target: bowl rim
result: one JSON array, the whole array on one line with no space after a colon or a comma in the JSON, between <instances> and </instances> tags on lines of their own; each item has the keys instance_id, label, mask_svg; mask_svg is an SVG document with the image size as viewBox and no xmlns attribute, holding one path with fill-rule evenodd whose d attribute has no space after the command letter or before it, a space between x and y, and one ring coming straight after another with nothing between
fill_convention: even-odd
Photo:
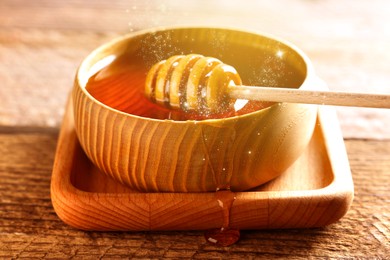
<instances>
[{"instance_id":1,"label":"bowl rim","mask_svg":"<svg viewBox=\"0 0 390 260\"><path fill-rule=\"evenodd\" d=\"M123 35L116 37L92 50L81 62L77 70L75 80L75 84L81 91L85 95L96 104L121 115L128 117L132 117L143 120L160 122L161 123L167 122L181 124L210 124L237 120L241 118L251 117L257 114L264 113L274 107L284 103L280 102L258 110L240 115L223 118L219 118L196 120L185 120L181 121L169 119L158 119L140 116L129 113L113 108L106 104L98 100L94 97L86 90L85 86L88 81L84 80L90 77L85 74L88 74L91 61L95 56L104 51L110 49L110 47L124 41L143 35L166 31L191 29L216 30L222 30L254 35L270 39L274 41L279 42L294 51L303 61L306 67L306 76L298 89L305 89L312 83L318 79L315 73L312 63L306 54L294 44L277 36L267 33L258 31L232 27L206 26L160 26L127 33Z\"/></svg>"}]
</instances>

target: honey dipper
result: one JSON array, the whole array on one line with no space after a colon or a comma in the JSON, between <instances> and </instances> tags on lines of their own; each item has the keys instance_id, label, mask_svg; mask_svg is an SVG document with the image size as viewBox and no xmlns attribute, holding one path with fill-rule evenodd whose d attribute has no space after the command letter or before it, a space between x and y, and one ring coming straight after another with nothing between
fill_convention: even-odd
<instances>
[{"instance_id":1,"label":"honey dipper","mask_svg":"<svg viewBox=\"0 0 390 260\"><path fill-rule=\"evenodd\" d=\"M197 112L206 111L213 113L224 111L232 105L232 100L242 99L249 100L280 102L314 104L382 108L390 108L390 95L380 94L372 94L303 90L298 89L252 86L243 86L240 77L237 72L233 67L223 63L218 59L195 54L187 55L176 55L155 64L149 71L146 79L145 88L145 95L153 102L171 108Z\"/></svg>"}]
</instances>

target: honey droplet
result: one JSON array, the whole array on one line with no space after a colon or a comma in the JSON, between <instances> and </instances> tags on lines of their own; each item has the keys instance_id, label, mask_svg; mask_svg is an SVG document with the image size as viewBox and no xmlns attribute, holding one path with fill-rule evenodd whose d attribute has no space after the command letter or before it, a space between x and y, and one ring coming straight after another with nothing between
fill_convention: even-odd
<instances>
[{"instance_id":1,"label":"honey droplet","mask_svg":"<svg viewBox=\"0 0 390 260\"><path fill-rule=\"evenodd\" d=\"M219 246L223 246L223 247L232 245L236 243L239 240L240 236L240 231L237 229L227 228L229 229L219 228L221 229L216 228L218 229L213 229L207 230L204 234L206 241L214 245Z\"/></svg>"}]
</instances>

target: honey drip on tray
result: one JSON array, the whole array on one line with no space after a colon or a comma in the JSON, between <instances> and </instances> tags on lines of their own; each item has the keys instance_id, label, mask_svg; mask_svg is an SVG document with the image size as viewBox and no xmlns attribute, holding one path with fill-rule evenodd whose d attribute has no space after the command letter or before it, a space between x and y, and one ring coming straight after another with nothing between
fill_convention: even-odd
<instances>
[{"instance_id":1,"label":"honey drip on tray","mask_svg":"<svg viewBox=\"0 0 390 260\"><path fill-rule=\"evenodd\" d=\"M221 207L223 219L223 223L221 228L211 229L207 230L204 234L206 241L214 245L221 246L229 246L235 243L239 240L240 236L240 230L230 227L230 223L231 209L233 204L236 199L235 194L229 189L219 190L215 191L215 196L219 206Z\"/></svg>"}]
</instances>

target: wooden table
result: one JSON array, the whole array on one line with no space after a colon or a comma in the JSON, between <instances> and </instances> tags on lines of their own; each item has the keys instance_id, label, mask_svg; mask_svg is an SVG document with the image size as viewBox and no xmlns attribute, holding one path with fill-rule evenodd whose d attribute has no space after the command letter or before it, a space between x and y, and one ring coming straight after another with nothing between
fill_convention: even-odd
<instances>
[{"instance_id":1,"label":"wooden table","mask_svg":"<svg viewBox=\"0 0 390 260\"><path fill-rule=\"evenodd\" d=\"M1 0L0 5L0 258L75 258L84 259L107 258L273 258L388 258L390 254L390 111L384 110L347 108L338 110L355 186L355 199L349 212L338 222L323 228L309 229L242 231L240 242L230 247L216 247L205 242L202 231L138 232L87 232L74 229L63 223L54 212L50 197L50 179L59 129L67 99L78 64L95 47L119 35L153 26L187 24L225 26L268 32L286 39L301 47L313 61L318 75L326 81L332 90L390 93L390 36L388 11L390 6L385 0L364 1L345 3L336 0L322 1L278 1L277 5L266 1L247 1L245 6L237 1L140 1L113 0L109 1Z\"/></svg>"}]
</instances>

